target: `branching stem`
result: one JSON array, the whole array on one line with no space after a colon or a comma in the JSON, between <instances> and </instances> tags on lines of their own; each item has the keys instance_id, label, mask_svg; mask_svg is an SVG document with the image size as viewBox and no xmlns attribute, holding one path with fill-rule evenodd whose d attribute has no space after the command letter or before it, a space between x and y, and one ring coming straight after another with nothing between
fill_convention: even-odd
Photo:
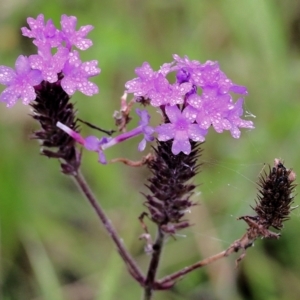
<instances>
[{"instance_id":1,"label":"branching stem","mask_svg":"<svg viewBox=\"0 0 300 300\"><path fill-rule=\"evenodd\" d=\"M244 251L236 261L237 265L245 256L245 250L253 244L253 239L249 238L248 232L246 233L239 239L234 242L225 250L219 253L209 257L187 267L183 268L183 269L165 277L157 281L156 280L156 285L155 289L161 290L169 288L175 284L176 280L178 280L187 274L191 272L196 269L206 266L224 257L226 257L240 250Z\"/></svg>"}]
</instances>

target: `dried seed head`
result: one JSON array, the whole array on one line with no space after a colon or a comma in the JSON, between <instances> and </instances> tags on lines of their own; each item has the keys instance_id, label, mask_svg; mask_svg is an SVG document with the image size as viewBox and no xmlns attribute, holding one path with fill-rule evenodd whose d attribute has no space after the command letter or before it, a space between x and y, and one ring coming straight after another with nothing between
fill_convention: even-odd
<instances>
[{"instance_id":1,"label":"dried seed head","mask_svg":"<svg viewBox=\"0 0 300 300\"><path fill-rule=\"evenodd\" d=\"M294 183L296 176L294 171L285 167L280 159L274 159L274 168L269 168L269 172L262 175L259 180L258 185L259 185L256 206L253 208L257 214L257 216L243 216L239 218L244 220L248 224L247 235L248 241L250 245L257 237L275 238L279 238L280 234L279 233L275 233L269 230L270 226L280 231L283 227L283 222L289 219L289 214L294 208L291 206L293 202L294 197L292 194L296 185Z\"/></svg>"},{"instance_id":2,"label":"dried seed head","mask_svg":"<svg viewBox=\"0 0 300 300\"><path fill-rule=\"evenodd\" d=\"M273 168L269 170L269 174L261 177L259 180L259 192L258 196L257 205L254 209L257 213L261 224L263 224L267 227L273 227L279 230L283 228L283 221L289 219L289 215L291 211L291 206L293 199L292 193L295 187L293 184L296 176L294 172L290 169L286 169L281 160L275 159Z\"/></svg>"}]
</instances>

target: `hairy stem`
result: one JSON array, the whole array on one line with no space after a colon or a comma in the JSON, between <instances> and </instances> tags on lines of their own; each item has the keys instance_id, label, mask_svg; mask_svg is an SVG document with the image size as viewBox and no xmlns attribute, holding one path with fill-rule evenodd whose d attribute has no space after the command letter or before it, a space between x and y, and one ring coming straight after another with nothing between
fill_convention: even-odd
<instances>
[{"instance_id":1,"label":"hairy stem","mask_svg":"<svg viewBox=\"0 0 300 300\"><path fill-rule=\"evenodd\" d=\"M153 251L151 260L149 265L144 287L144 300L150 300L152 296L155 284L155 277L157 272L163 246L164 239L164 235L159 227L158 230L156 240L154 244L153 245Z\"/></svg>"},{"instance_id":2,"label":"hairy stem","mask_svg":"<svg viewBox=\"0 0 300 300\"><path fill-rule=\"evenodd\" d=\"M109 235L112 239L115 244L120 255L124 261L127 266L130 273L141 285L144 285L145 278L143 274L137 265L132 257L127 250L122 240L118 235L111 222L106 215L98 201L96 199L90 188L84 178L82 174L79 172L73 176L79 188L87 199L91 205L102 222L105 228Z\"/></svg>"}]
</instances>

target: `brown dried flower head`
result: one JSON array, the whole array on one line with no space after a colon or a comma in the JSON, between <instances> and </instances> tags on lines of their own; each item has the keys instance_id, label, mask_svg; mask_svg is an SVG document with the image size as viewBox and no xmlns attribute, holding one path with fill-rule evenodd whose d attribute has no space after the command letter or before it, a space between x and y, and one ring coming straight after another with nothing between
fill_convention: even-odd
<instances>
[{"instance_id":1,"label":"brown dried flower head","mask_svg":"<svg viewBox=\"0 0 300 300\"><path fill-rule=\"evenodd\" d=\"M269 175L263 176L259 179L259 189L258 200L256 201L257 205L254 209L258 215L261 224L267 227L273 227L279 230L283 228L283 222L289 219L289 215L292 209L291 205L292 205L294 197L293 198L292 193L295 187L293 183L295 181L296 175L292 169L288 169L284 166L282 161L278 159L274 159L274 167L269 171Z\"/></svg>"},{"instance_id":2,"label":"brown dried flower head","mask_svg":"<svg viewBox=\"0 0 300 300\"><path fill-rule=\"evenodd\" d=\"M256 206L253 208L257 214L256 216L243 216L239 218L245 221L248 225L246 238L247 243L244 244L250 246L257 237L276 238L280 238L280 233L275 233L269 230L270 226L280 231L283 227L283 222L289 219L290 212L296 207L292 207L294 196L292 194L296 185L294 183L296 176L295 172L291 169L287 169L283 164L283 162L279 159L274 159L274 168L269 168L269 172L262 175L259 180L258 185L259 185Z\"/></svg>"}]
</instances>

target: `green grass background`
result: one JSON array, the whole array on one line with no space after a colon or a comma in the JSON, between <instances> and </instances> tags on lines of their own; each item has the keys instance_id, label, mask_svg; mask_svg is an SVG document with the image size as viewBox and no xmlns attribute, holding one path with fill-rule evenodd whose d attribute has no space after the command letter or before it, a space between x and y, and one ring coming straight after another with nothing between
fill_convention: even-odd
<instances>
[{"instance_id":1,"label":"green grass background","mask_svg":"<svg viewBox=\"0 0 300 300\"><path fill-rule=\"evenodd\" d=\"M239 216L252 213L250 206L254 204L257 176L277 157L284 159L287 167L291 167L297 172L300 168L299 152L300 146L300 2L295 0L276 1L272 0L109 0L98 1L76 0L53 1L31 0L1 0L0 5L0 64L13 66L17 56L21 54L29 55L35 51L29 40L21 36L19 27L26 26L26 17L35 17L40 13L53 20L58 27L61 14L78 16L78 26L90 24L96 27L88 36L94 40L94 46L80 55L85 60L97 59L103 72L94 80L100 87L100 93L90 98L78 93L73 98L79 111L79 117L106 128L113 128L112 112L119 108L119 99L123 92L125 82L135 76L134 69L146 60L156 69L165 62L170 62L174 53L202 61L218 60L222 69L235 83L248 86L249 92L244 108L255 115L255 131L243 130L240 140L234 140L229 133L217 134L211 130L204 145L203 169L194 181L201 184L194 200L199 203L188 216L194 226L182 232L183 236L168 240L158 276L164 276L200 259L224 249L245 232L246 225L235 219ZM40 156L38 142L29 140L28 136L37 126L29 116L29 108L19 104L8 110L3 103L0 109L0 211L1 231L0 298L4 300L90 300L141 299L141 289L131 278L99 221L70 178L60 175L58 162ZM300 298L300 241L299 237L300 211L295 209L286 225L279 240L258 240L236 270L234 255L187 276L170 291L156 293L154 300L239 299L289 300ZM143 270L147 269L149 258L143 251L143 243L137 239L142 232L138 219L139 214L144 210L142 192L148 173L144 168L134 169L118 164L104 166L98 165L96 153L83 152L83 171L124 242ZM109 158L124 156L133 159L139 159L142 155L136 151L138 141L134 140L106 151ZM83 134L96 133L84 127ZM294 203L300 203L297 196Z\"/></svg>"}]
</instances>

